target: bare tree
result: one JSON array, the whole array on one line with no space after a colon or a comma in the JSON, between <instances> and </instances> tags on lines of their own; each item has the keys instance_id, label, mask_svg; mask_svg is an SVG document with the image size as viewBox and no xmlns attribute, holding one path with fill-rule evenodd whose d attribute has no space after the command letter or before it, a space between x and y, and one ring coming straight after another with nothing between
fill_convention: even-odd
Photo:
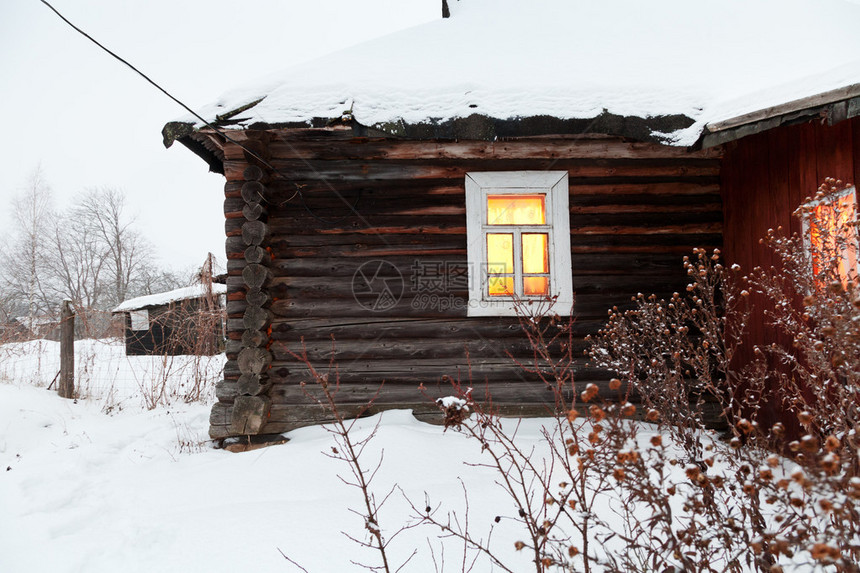
<instances>
[{"instance_id":1,"label":"bare tree","mask_svg":"<svg viewBox=\"0 0 860 573\"><path fill-rule=\"evenodd\" d=\"M31 323L38 314L48 312L50 302L46 299L44 287L45 263L53 214L51 189L44 177L41 166L37 166L30 175L25 190L15 198L12 205L13 226L18 235L2 253L4 290L8 298L17 302L16 306L25 309Z\"/></svg>"},{"instance_id":2,"label":"bare tree","mask_svg":"<svg viewBox=\"0 0 860 573\"><path fill-rule=\"evenodd\" d=\"M122 191L108 187L86 190L65 213L55 213L51 207L51 191L42 174L41 168L36 168L30 178L26 190L14 201L12 213L14 217L13 240L7 241L10 246L0 252L2 314L28 315L31 325L37 317L55 310L59 301L69 297L75 304L83 331L89 336L101 336L109 323L111 309L127 298L182 286L189 283L172 273L159 268L152 260L152 247L134 227L134 218L128 214L126 199Z\"/></svg>"},{"instance_id":3,"label":"bare tree","mask_svg":"<svg viewBox=\"0 0 860 573\"><path fill-rule=\"evenodd\" d=\"M111 305L118 304L127 298L135 283L141 276L151 257L151 247L134 227L134 218L127 215L125 194L121 191L113 188L104 187L88 190L73 209L75 214L98 240L105 251L105 265L103 271L106 279L105 292L106 302Z\"/></svg>"},{"instance_id":4,"label":"bare tree","mask_svg":"<svg viewBox=\"0 0 860 573\"><path fill-rule=\"evenodd\" d=\"M47 291L51 293L51 298L58 301L67 298L72 300L82 321L82 325L89 335L97 333L90 328L92 320L90 316L93 312L104 308L103 302L105 287L103 277L109 251L88 224L80 224L72 213L62 217L58 217L50 237L51 242L50 255L47 259L49 282Z\"/></svg>"}]
</instances>

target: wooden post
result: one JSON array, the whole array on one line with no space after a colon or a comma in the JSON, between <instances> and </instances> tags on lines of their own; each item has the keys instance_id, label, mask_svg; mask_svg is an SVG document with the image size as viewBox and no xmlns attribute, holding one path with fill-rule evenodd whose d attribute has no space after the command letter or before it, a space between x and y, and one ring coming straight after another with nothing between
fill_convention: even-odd
<instances>
[{"instance_id":1,"label":"wooden post","mask_svg":"<svg viewBox=\"0 0 860 573\"><path fill-rule=\"evenodd\" d=\"M74 398L75 393L74 382L74 329L75 315L71 307L71 301L67 299L62 302L60 333L60 382L58 388L58 393L60 397L67 398Z\"/></svg>"}]
</instances>

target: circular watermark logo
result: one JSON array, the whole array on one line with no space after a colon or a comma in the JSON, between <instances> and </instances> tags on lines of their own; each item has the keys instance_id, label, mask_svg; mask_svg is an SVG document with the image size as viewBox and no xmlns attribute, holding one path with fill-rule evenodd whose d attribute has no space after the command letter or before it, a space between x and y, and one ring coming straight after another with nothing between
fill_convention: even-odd
<instances>
[{"instance_id":1,"label":"circular watermark logo","mask_svg":"<svg viewBox=\"0 0 860 573\"><path fill-rule=\"evenodd\" d=\"M353 275L352 284L352 292L355 300L364 309L376 312L387 311L394 307L401 299L404 289L404 281L401 273L395 266L385 260L371 260L361 265Z\"/></svg>"}]
</instances>

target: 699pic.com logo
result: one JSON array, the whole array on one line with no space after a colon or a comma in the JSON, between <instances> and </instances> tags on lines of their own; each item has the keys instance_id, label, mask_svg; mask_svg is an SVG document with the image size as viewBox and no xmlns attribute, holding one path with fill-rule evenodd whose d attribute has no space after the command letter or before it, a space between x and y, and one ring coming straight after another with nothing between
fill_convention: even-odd
<instances>
[{"instance_id":1,"label":"699pic.com logo","mask_svg":"<svg viewBox=\"0 0 860 573\"><path fill-rule=\"evenodd\" d=\"M395 266L385 260L371 260L361 265L353 275L352 284L352 292L355 300L364 309L376 312L383 312L391 309L400 301L404 290L404 281L401 273Z\"/></svg>"}]
</instances>

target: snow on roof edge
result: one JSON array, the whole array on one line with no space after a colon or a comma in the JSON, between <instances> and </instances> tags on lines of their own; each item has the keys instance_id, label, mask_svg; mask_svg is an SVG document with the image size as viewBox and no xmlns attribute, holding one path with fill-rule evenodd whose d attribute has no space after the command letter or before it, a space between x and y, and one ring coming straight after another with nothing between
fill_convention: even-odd
<instances>
[{"instance_id":1,"label":"snow on roof edge","mask_svg":"<svg viewBox=\"0 0 860 573\"><path fill-rule=\"evenodd\" d=\"M372 40L296 66L228 92L199 112L229 129L245 129L251 126L318 126L319 120L348 117L360 125L382 130L400 125L431 128L444 121L462 121L474 113L503 122L541 116L565 120L593 118L603 112L623 117L649 118L679 114L694 120L689 128L651 129L650 137L677 146L694 145L710 125L860 82L860 38L843 33L860 19L859 7L834 0L786 0L775 13L775 0L729 0L699 5L680 0L660 0L644 5L634 0L608 0L605 5L559 0L540 0L527 12L514 0L473 0L453 3L457 14ZM824 19L832 23L832 14L840 14L830 34L834 41L798 43L795 31ZM612 21L618 42L606 43L602 26L588 26L584 23ZM516 44L497 41L515 33L526 39ZM198 119L184 117L187 129L201 128ZM582 22L576 35L568 34L570 21ZM700 50L679 51L678 46L699 45ZM700 21L703 26L678 26L679 22ZM835 67L822 73L822 61ZM552 10L554 18L546 19L546 10ZM539 36L540 42L526 41Z\"/></svg>"},{"instance_id":2,"label":"snow on roof edge","mask_svg":"<svg viewBox=\"0 0 860 573\"><path fill-rule=\"evenodd\" d=\"M208 294L206 285L198 284L165 292L142 296L130 299L123 302L111 311L115 313L142 309L147 307L158 306L182 300L187 300L204 297ZM226 294L227 290L226 284L212 283L212 293L217 295Z\"/></svg>"}]
</instances>

